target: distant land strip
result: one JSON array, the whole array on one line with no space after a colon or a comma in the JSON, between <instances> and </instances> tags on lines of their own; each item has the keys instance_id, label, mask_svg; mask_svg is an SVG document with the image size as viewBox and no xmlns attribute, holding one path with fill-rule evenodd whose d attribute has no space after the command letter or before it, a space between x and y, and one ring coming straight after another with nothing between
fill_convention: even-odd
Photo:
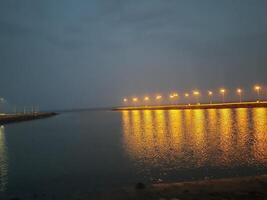
<instances>
[{"instance_id":1,"label":"distant land strip","mask_svg":"<svg viewBox=\"0 0 267 200\"><path fill-rule=\"evenodd\" d=\"M54 112L41 112L39 113L30 113L22 114L24 113L12 114L4 114L0 115L0 124L3 125L5 124L19 122L32 120L45 118L50 117L58 114Z\"/></svg>"},{"instance_id":2,"label":"distant land strip","mask_svg":"<svg viewBox=\"0 0 267 200\"><path fill-rule=\"evenodd\" d=\"M111 109L114 111L135 110L177 110L196 109L214 109L233 108L258 108L262 107L263 108L267 108L267 101L264 101L260 102L243 102L239 103L235 102L224 103L204 104L185 104L167 105L163 105L143 106L129 106L117 107Z\"/></svg>"}]
</instances>

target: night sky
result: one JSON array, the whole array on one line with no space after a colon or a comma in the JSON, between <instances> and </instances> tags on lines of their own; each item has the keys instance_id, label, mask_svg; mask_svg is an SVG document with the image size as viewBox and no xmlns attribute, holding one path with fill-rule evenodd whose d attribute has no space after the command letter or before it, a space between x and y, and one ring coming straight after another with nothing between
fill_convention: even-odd
<instances>
[{"instance_id":1,"label":"night sky","mask_svg":"<svg viewBox=\"0 0 267 200\"><path fill-rule=\"evenodd\" d=\"M5 98L10 105L38 105L44 109L56 109L110 106L119 104L123 96L162 93L167 93L172 90L183 91L197 88L201 90L221 87L234 88L241 86L250 90L254 83L267 84L267 0L261 0L163 0L35 0L0 0L0 65L1 73L0 83L1 87L0 96Z\"/></svg>"}]
</instances>

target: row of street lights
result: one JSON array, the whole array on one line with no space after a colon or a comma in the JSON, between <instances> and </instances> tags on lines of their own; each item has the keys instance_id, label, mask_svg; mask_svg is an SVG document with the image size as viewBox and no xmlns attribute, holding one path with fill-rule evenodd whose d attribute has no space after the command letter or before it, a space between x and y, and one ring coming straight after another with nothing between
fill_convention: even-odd
<instances>
[{"instance_id":1,"label":"row of street lights","mask_svg":"<svg viewBox=\"0 0 267 200\"><path fill-rule=\"evenodd\" d=\"M134 103L140 102L141 101L148 102L152 99L149 96L146 96L142 99L137 98L139 97L133 97L132 99L124 98L123 101L125 104L131 101ZM260 102L260 93L262 89L262 87L258 85L255 85L254 88L257 94L257 102ZM201 95L200 91L196 90L193 90L195 91L192 91L192 95L196 98L197 103L200 104L199 100L199 96ZM219 91L222 97L222 103L225 103L225 96L227 91L225 88L221 88ZM236 91L239 97L239 101L241 104L242 100L243 91L241 88L237 88ZM172 93L169 95L169 99L172 100L178 99L179 97L178 93ZM209 103L212 104L212 101L213 91L207 91L207 92L209 99ZM162 100L164 96L160 95L156 95L153 99L156 98L154 99L158 102ZM185 100L186 98L188 104L188 98L190 97L190 93L184 93Z\"/></svg>"}]
</instances>

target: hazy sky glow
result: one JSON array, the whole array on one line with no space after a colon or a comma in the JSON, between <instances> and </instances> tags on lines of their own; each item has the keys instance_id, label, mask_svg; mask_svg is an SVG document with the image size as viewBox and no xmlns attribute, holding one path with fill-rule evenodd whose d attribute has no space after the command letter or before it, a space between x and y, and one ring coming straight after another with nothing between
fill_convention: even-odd
<instances>
[{"instance_id":1,"label":"hazy sky glow","mask_svg":"<svg viewBox=\"0 0 267 200\"><path fill-rule=\"evenodd\" d=\"M38 104L44 109L106 106L119 104L121 97L134 94L141 94L161 92L168 92L172 90L210 89L222 86L233 88L240 86L248 87L256 82L267 84L266 76L267 72L267 0L261 0L183 0L71 0L0 0L0 58L1 76L0 80L1 88L0 96L5 97L11 104L25 105Z\"/></svg>"}]
</instances>

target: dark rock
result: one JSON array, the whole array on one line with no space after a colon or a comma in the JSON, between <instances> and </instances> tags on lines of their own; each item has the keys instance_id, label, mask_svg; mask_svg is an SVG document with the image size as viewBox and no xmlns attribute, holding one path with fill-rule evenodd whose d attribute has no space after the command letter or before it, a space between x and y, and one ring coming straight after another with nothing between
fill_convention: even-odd
<instances>
[{"instance_id":1,"label":"dark rock","mask_svg":"<svg viewBox=\"0 0 267 200\"><path fill-rule=\"evenodd\" d=\"M189 193L189 190L185 189L187 190L183 190L183 193Z\"/></svg>"},{"instance_id":2,"label":"dark rock","mask_svg":"<svg viewBox=\"0 0 267 200\"><path fill-rule=\"evenodd\" d=\"M139 183L136 184L135 188L138 189L145 189L145 187L146 187L144 183L139 182Z\"/></svg>"},{"instance_id":3,"label":"dark rock","mask_svg":"<svg viewBox=\"0 0 267 200\"><path fill-rule=\"evenodd\" d=\"M10 200L22 200L22 199L17 197L14 197L10 198Z\"/></svg>"}]
</instances>

